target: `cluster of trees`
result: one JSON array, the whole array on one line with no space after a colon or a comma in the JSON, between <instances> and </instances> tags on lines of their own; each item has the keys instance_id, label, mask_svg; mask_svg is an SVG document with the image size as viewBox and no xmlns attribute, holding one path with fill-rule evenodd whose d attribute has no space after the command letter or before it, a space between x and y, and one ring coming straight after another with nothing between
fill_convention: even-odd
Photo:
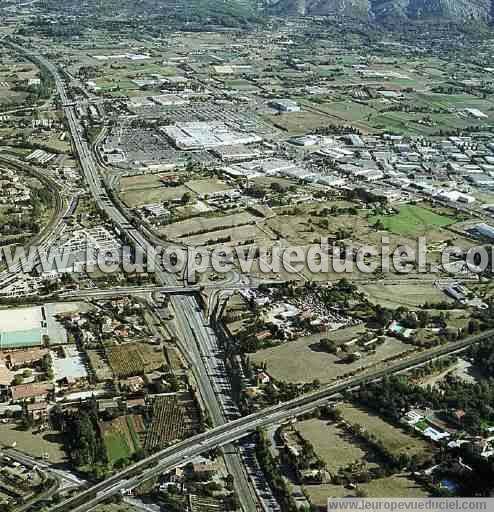
<instances>
[{"instance_id":1,"label":"cluster of trees","mask_svg":"<svg viewBox=\"0 0 494 512\"><path fill-rule=\"evenodd\" d=\"M332 286L323 288L320 289L319 294L320 299L326 306L331 307L338 305L348 307L350 301L360 298L360 293L355 285L346 279L341 279Z\"/></svg>"},{"instance_id":2,"label":"cluster of trees","mask_svg":"<svg viewBox=\"0 0 494 512\"><path fill-rule=\"evenodd\" d=\"M410 456L404 452L394 453L384 441L371 432L366 430L360 424L356 424L352 425L349 425L348 428L354 436L361 438L367 443L376 451L380 458L385 464L383 468L373 475L376 479L393 473L404 468L408 468L411 470L415 471L422 462L418 456Z\"/></svg>"},{"instance_id":3,"label":"cluster of trees","mask_svg":"<svg viewBox=\"0 0 494 512\"><path fill-rule=\"evenodd\" d=\"M326 470L326 463L319 457L311 443L307 440L299 436L300 444L300 449L297 454L286 448L281 453L282 457L295 471L300 482L303 484L302 471L309 470Z\"/></svg>"},{"instance_id":4,"label":"cluster of trees","mask_svg":"<svg viewBox=\"0 0 494 512\"><path fill-rule=\"evenodd\" d=\"M337 353L338 347L334 340L330 340L329 338L322 338L319 343L321 349L328 353L335 354Z\"/></svg>"},{"instance_id":5,"label":"cluster of trees","mask_svg":"<svg viewBox=\"0 0 494 512\"><path fill-rule=\"evenodd\" d=\"M457 358L453 356L447 358L434 360L423 366L416 368L411 371L412 379L421 379L430 375L439 373L451 367L457 363Z\"/></svg>"},{"instance_id":6,"label":"cluster of trees","mask_svg":"<svg viewBox=\"0 0 494 512\"><path fill-rule=\"evenodd\" d=\"M319 210L315 210L311 211L311 214L320 217L330 217L342 215L357 215L358 211L356 207L337 207L331 206L333 207L326 207Z\"/></svg>"},{"instance_id":7,"label":"cluster of trees","mask_svg":"<svg viewBox=\"0 0 494 512\"><path fill-rule=\"evenodd\" d=\"M108 469L108 459L106 449L99 432L97 406L97 402L93 400L88 403L81 405L77 411L67 411L65 412L60 409L53 410L51 414L53 423L63 432L64 444L64 448L72 463L97 478L104 477Z\"/></svg>"},{"instance_id":8,"label":"cluster of trees","mask_svg":"<svg viewBox=\"0 0 494 512\"><path fill-rule=\"evenodd\" d=\"M469 355L472 359L474 363L484 371L489 376L494 378L494 340L487 340L471 347L469 351Z\"/></svg>"},{"instance_id":9,"label":"cluster of trees","mask_svg":"<svg viewBox=\"0 0 494 512\"><path fill-rule=\"evenodd\" d=\"M473 317L480 322L480 330L494 329L494 299L490 298L484 301L488 307L478 311L474 313Z\"/></svg>"},{"instance_id":10,"label":"cluster of trees","mask_svg":"<svg viewBox=\"0 0 494 512\"><path fill-rule=\"evenodd\" d=\"M291 400L301 395L318 389L321 385L320 381L316 379L309 383L302 384L290 383L279 381L274 382L273 378L270 383L264 388L265 394L264 398L267 403L274 404Z\"/></svg>"},{"instance_id":11,"label":"cluster of trees","mask_svg":"<svg viewBox=\"0 0 494 512\"><path fill-rule=\"evenodd\" d=\"M357 187L357 188L346 191L348 200L359 200L367 204L373 204L377 203L386 204L387 200L385 197L378 195L363 188Z\"/></svg>"},{"instance_id":12,"label":"cluster of trees","mask_svg":"<svg viewBox=\"0 0 494 512\"><path fill-rule=\"evenodd\" d=\"M362 132L358 129L351 126L337 125L328 125L330 126L321 127L317 128L313 133L316 135L326 136L337 135L350 135L348 134L362 135Z\"/></svg>"}]
</instances>

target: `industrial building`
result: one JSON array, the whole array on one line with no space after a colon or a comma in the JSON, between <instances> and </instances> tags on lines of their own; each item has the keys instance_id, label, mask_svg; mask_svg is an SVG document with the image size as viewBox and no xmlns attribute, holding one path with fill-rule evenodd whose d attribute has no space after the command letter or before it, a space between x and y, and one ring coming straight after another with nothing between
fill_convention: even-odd
<instances>
[{"instance_id":1,"label":"industrial building","mask_svg":"<svg viewBox=\"0 0 494 512\"><path fill-rule=\"evenodd\" d=\"M473 227L472 232L481 237L488 238L486 239L494 240L494 227L484 223L480 223Z\"/></svg>"},{"instance_id":2,"label":"industrial building","mask_svg":"<svg viewBox=\"0 0 494 512\"><path fill-rule=\"evenodd\" d=\"M453 190L443 190L436 196L441 200L452 202L457 202L467 204L472 204L477 200L473 196Z\"/></svg>"},{"instance_id":3,"label":"industrial building","mask_svg":"<svg viewBox=\"0 0 494 512\"><path fill-rule=\"evenodd\" d=\"M291 112L300 112L301 110L300 106L294 101L287 99L275 99L270 102L270 106L279 111L280 112L290 113Z\"/></svg>"},{"instance_id":4,"label":"industrial building","mask_svg":"<svg viewBox=\"0 0 494 512\"><path fill-rule=\"evenodd\" d=\"M149 97L153 102L161 106L179 106L188 105L191 101L186 98L180 96L172 94L161 94L163 95Z\"/></svg>"}]
</instances>

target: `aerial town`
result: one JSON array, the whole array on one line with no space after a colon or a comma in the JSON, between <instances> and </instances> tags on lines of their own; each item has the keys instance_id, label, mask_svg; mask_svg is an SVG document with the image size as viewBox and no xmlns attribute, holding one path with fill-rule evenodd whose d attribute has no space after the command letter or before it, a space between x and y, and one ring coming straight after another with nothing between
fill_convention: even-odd
<instances>
[{"instance_id":1,"label":"aerial town","mask_svg":"<svg viewBox=\"0 0 494 512\"><path fill-rule=\"evenodd\" d=\"M0 8L0 512L322 512L342 498L494 498L494 30L480 0L465 6L457 0L400 11L397 1L189 0L86 0L4 0Z\"/></svg>"}]
</instances>

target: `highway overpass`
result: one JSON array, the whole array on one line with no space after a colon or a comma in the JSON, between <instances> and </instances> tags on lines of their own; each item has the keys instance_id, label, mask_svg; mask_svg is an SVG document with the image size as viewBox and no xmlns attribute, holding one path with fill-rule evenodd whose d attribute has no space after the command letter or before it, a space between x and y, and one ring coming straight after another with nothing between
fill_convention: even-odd
<instances>
[{"instance_id":1,"label":"highway overpass","mask_svg":"<svg viewBox=\"0 0 494 512\"><path fill-rule=\"evenodd\" d=\"M256 413L217 427L160 451L141 461L132 465L118 473L52 508L50 512L86 512L113 495L125 492L156 476L189 462L202 453L233 442L258 430L282 423L311 411L326 404L332 399L339 398L342 393L355 389L370 382L379 380L388 375L397 374L425 364L436 359L460 353L474 344L484 340L494 338L494 329L432 350L428 350L382 369L377 370L336 383L325 386L318 390L290 401L273 406Z\"/></svg>"}]
</instances>

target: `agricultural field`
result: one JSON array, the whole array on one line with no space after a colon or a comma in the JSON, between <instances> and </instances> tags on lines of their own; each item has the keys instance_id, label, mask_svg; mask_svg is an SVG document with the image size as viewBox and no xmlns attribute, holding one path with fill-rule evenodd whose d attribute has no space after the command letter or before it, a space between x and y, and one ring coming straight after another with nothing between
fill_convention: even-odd
<instances>
[{"instance_id":1,"label":"agricultural field","mask_svg":"<svg viewBox=\"0 0 494 512\"><path fill-rule=\"evenodd\" d=\"M113 379L113 374L109 365L108 364L106 356L103 350L86 350L86 354L88 358L90 366L95 375L96 379L99 381L105 381Z\"/></svg>"},{"instance_id":2,"label":"agricultural field","mask_svg":"<svg viewBox=\"0 0 494 512\"><path fill-rule=\"evenodd\" d=\"M207 238L222 238L229 235L224 235L223 231L242 227L247 225L255 227L256 217L246 212L243 212L234 214L214 217L197 217L182 221L166 226L166 235L168 239L186 241L195 235L207 235Z\"/></svg>"},{"instance_id":3,"label":"agricultural field","mask_svg":"<svg viewBox=\"0 0 494 512\"><path fill-rule=\"evenodd\" d=\"M341 427L319 419L311 419L297 423L295 427L302 437L311 443L319 457L325 462L329 472L333 475L353 464L364 464L367 469L378 468L380 464L378 458L374 457L371 447L367 448L365 444L358 441ZM339 408L345 421L352 425L359 424L380 441L395 455L404 454L411 456L415 455L424 458L431 457L432 449L424 440L414 437L374 415L349 404L345 404ZM395 474L395 475L372 479L368 482L359 484L358 489L365 492L369 497L425 497L429 494L407 474ZM357 489L349 489L342 485L326 484L304 486L312 504L319 510L325 510L327 499L332 497L357 496Z\"/></svg>"},{"instance_id":4,"label":"agricultural field","mask_svg":"<svg viewBox=\"0 0 494 512\"><path fill-rule=\"evenodd\" d=\"M152 414L152 421L147 430L144 447L147 453L151 453L160 449L174 442L176 442L190 436L197 432L199 426L198 411L195 402L190 399L184 400L177 396L169 395L167 396L160 396L155 399L153 403Z\"/></svg>"},{"instance_id":5,"label":"agricultural field","mask_svg":"<svg viewBox=\"0 0 494 512\"><path fill-rule=\"evenodd\" d=\"M413 347L393 338L387 338L384 344L377 346L375 353L366 355L352 363L339 364L340 356L321 352L319 348L319 341L321 337L314 335L281 344L277 346L260 350L250 355L251 362L258 365L266 363L268 373L275 379L286 382L298 383L311 382L316 378L323 383L328 383L335 379L350 373L367 369L374 369L386 359L393 358L410 351ZM327 337L332 338L333 333L338 337L338 331L327 333Z\"/></svg>"},{"instance_id":6,"label":"agricultural field","mask_svg":"<svg viewBox=\"0 0 494 512\"><path fill-rule=\"evenodd\" d=\"M0 50L0 107L3 111L15 108L24 108L28 106L25 102L29 95L27 87L27 80L37 77L39 73L39 69L32 63L23 61L9 49L3 46Z\"/></svg>"},{"instance_id":7,"label":"agricultural field","mask_svg":"<svg viewBox=\"0 0 494 512\"><path fill-rule=\"evenodd\" d=\"M188 236L180 240L191 245L204 245L213 248L217 245L226 246L246 245L248 246L254 243L257 245L264 245L266 241L266 233L257 225L246 224L244 225L216 230L200 234Z\"/></svg>"},{"instance_id":8,"label":"agricultural field","mask_svg":"<svg viewBox=\"0 0 494 512\"><path fill-rule=\"evenodd\" d=\"M163 186L161 180L162 176L166 176L166 173L162 174L148 174L132 176L125 176L121 178L120 183L120 192L125 193L136 190L140 190Z\"/></svg>"},{"instance_id":9,"label":"agricultural field","mask_svg":"<svg viewBox=\"0 0 494 512\"><path fill-rule=\"evenodd\" d=\"M230 186L222 182L215 179L202 179L200 180L194 180L186 182L185 185L190 191L199 196L205 196L219 192L229 191L234 190Z\"/></svg>"},{"instance_id":10,"label":"agricultural field","mask_svg":"<svg viewBox=\"0 0 494 512\"><path fill-rule=\"evenodd\" d=\"M190 497L190 501L192 505L192 510L199 512L227 512L229 508L226 504L223 503L221 499L217 498L211 498L203 496L191 495Z\"/></svg>"},{"instance_id":11,"label":"agricultural field","mask_svg":"<svg viewBox=\"0 0 494 512\"><path fill-rule=\"evenodd\" d=\"M142 175L122 178L120 191L122 200L131 208L138 207L147 204L159 202L176 201L180 200L189 190L182 185L171 187L165 186L160 180L165 174L151 174L149 175Z\"/></svg>"},{"instance_id":12,"label":"agricultural field","mask_svg":"<svg viewBox=\"0 0 494 512\"><path fill-rule=\"evenodd\" d=\"M13 423L7 424L0 424L0 445L7 446L11 446L15 442L17 449L33 457L41 457L45 454L48 454L48 461L55 464L67 462L67 457L63 447L63 433L51 431L46 431L40 434L35 434L31 431L20 430L18 425Z\"/></svg>"},{"instance_id":13,"label":"agricultural field","mask_svg":"<svg viewBox=\"0 0 494 512\"><path fill-rule=\"evenodd\" d=\"M145 428L142 416L138 415L121 416L111 421L101 423L100 427L102 439L106 450L108 459L112 465L129 459L136 453L142 451L142 441L145 432Z\"/></svg>"},{"instance_id":14,"label":"agricultural field","mask_svg":"<svg viewBox=\"0 0 494 512\"><path fill-rule=\"evenodd\" d=\"M286 132L290 135L302 135L315 129L324 127L331 123L331 117L323 113L305 111L297 112L282 114L268 114L264 115L264 119L269 122L274 126Z\"/></svg>"},{"instance_id":15,"label":"agricultural field","mask_svg":"<svg viewBox=\"0 0 494 512\"><path fill-rule=\"evenodd\" d=\"M186 207L192 207L194 202L200 197L204 197L215 192L231 190L231 187L215 179L190 179L188 182L184 177L183 184L172 186L166 186L160 179L166 177L167 173L160 173L158 174L152 174L126 177L122 178L120 188L121 198L129 207L134 208L147 204L163 202L179 202L187 193L191 198L191 204ZM194 178L197 176L188 174L187 177Z\"/></svg>"},{"instance_id":16,"label":"agricultural field","mask_svg":"<svg viewBox=\"0 0 494 512\"><path fill-rule=\"evenodd\" d=\"M31 137L29 141L31 144L40 145L47 148L48 150L52 150L57 153L71 154L71 146L69 140L60 140L61 133L60 133L47 137L37 136L39 137Z\"/></svg>"},{"instance_id":17,"label":"agricultural field","mask_svg":"<svg viewBox=\"0 0 494 512\"><path fill-rule=\"evenodd\" d=\"M357 439L340 425L316 418L297 422L294 426L300 436L311 444L315 452L324 462L328 471L332 477L343 474L350 467L361 467L371 472L381 467L381 462L378 456L374 454L371 446ZM396 474L391 476L375 478L364 484L359 484L357 488L363 490L370 496L381 497L385 496L416 497L428 496L426 492L413 480L407 475ZM362 425L381 439L385 439L397 450L415 453L419 450L427 450L428 446L422 446L422 442L418 441L417 446L412 445L414 440L391 425L378 423L367 424L362 422ZM304 487L312 504L317 507L325 507L327 499L333 497L356 496L357 489L349 489L343 485L327 484L319 485L305 485ZM345 405L342 409L344 417L349 423L353 423L354 416L349 415L348 420L344 411L352 406Z\"/></svg>"},{"instance_id":18,"label":"agricultural field","mask_svg":"<svg viewBox=\"0 0 494 512\"><path fill-rule=\"evenodd\" d=\"M320 205L308 204L289 208L285 207L271 209L277 214L262 222L262 227L267 233L272 232L282 247L298 245L307 253L311 245L318 245L322 238L328 238L331 245L334 240L342 238L351 243L355 251L364 244L372 246L379 254L382 249L383 236L388 239L390 254L398 247L405 245L417 251L419 234L427 234L428 261L433 262L440 259L440 246L448 241L465 249L474 244L465 238L440 226L453 224L457 220L451 218L440 208L437 213L424 208L404 206L404 216L407 208L415 208L414 214L422 220L398 219L403 231L407 231L407 235L395 233L389 230L376 228L376 222L380 217L369 215L363 211L355 210L354 214L343 214L327 216L320 213L323 208L348 208L356 204L341 201L324 203ZM334 270L330 259L328 271L322 270L311 271L308 265L304 266L301 272L305 279L312 281L333 281L342 276ZM368 280L374 278L371 274L362 272L354 265L352 280ZM384 275L381 279L394 279L397 275L392 270ZM417 273L410 272L401 276L400 279L413 279ZM383 216L382 219L387 219L389 224L401 214L393 216ZM421 274L421 278L435 279L434 274ZM291 278L288 272L286 276L282 273L281 278ZM260 272L256 265L253 272ZM374 258L378 266L380 262L378 258ZM398 231L395 225L389 226ZM269 276L275 278L275 273ZM406 224L410 221L411 225Z\"/></svg>"},{"instance_id":19,"label":"agricultural field","mask_svg":"<svg viewBox=\"0 0 494 512\"><path fill-rule=\"evenodd\" d=\"M415 498L428 497L429 493L419 485L411 478L407 475L394 475L392 476L375 480L361 485L360 488L366 492L369 497L404 497Z\"/></svg>"},{"instance_id":20,"label":"agricultural field","mask_svg":"<svg viewBox=\"0 0 494 512\"><path fill-rule=\"evenodd\" d=\"M393 455L397 457L403 454L411 457L416 456L426 460L431 454L431 445L421 438L415 437L388 423L372 412L368 412L355 406L348 404L339 407L344 420L353 425L357 424L362 426L365 430L374 435Z\"/></svg>"},{"instance_id":21,"label":"agricultural field","mask_svg":"<svg viewBox=\"0 0 494 512\"><path fill-rule=\"evenodd\" d=\"M172 372L178 371L182 371L184 368L184 362L179 351L173 345L169 345L165 344L165 356L166 362Z\"/></svg>"},{"instance_id":22,"label":"agricultural field","mask_svg":"<svg viewBox=\"0 0 494 512\"><path fill-rule=\"evenodd\" d=\"M147 345L139 343L127 343L106 348L106 353L109 365L116 377L121 379L146 373L160 368L165 364L164 355L161 350L156 350L157 347Z\"/></svg>"}]
</instances>

